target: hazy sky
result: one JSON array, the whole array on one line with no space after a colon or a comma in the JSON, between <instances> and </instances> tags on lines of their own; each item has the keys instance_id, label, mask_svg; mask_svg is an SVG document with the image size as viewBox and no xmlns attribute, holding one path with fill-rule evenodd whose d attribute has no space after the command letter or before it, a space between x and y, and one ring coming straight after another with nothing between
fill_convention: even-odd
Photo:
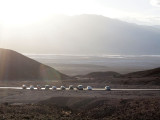
<instances>
[{"instance_id":1,"label":"hazy sky","mask_svg":"<svg viewBox=\"0 0 160 120\"><path fill-rule=\"evenodd\" d=\"M83 53L95 51L99 53L107 51L112 54L113 52L112 48L117 49L114 51L119 51L121 48L125 51L131 47L124 47L132 42L137 44L141 50L145 52L149 49L153 54L157 53L159 49L159 34L147 32L144 30L152 27L144 27L144 29L138 29L143 26L137 26L138 28L134 29L134 24L132 24L123 30L118 28L128 26L117 20L109 19L101 16L104 16L125 21L142 25L160 25L160 0L0 0L0 48L6 48L15 50L22 53L53 53L55 54L60 53L62 54L75 52L76 49L78 53L85 52ZM141 31L146 34L140 35L142 34L132 36L131 34L137 32L137 30ZM152 47L150 42L141 42L147 39L152 42L154 40ZM115 43L119 43L120 48L114 46L116 44L111 40L115 40ZM129 29L131 31L126 35L125 29ZM144 44L149 47L144 48L139 46ZM79 15L81 14L97 14L95 15ZM115 31L115 32L111 32L109 26ZM143 37L143 39L136 39L136 37ZM126 43L124 37L128 37ZM102 20L106 20L106 21L101 24ZM106 50L106 45L110 46ZM115 28L118 25L122 27ZM114 48L110 45L108 45L112 43ZM116 30L118 35L115 36ZM120 34L125 31L124 35ZM136 50L133 46L134 53ZM91 20L95 22L87 22ZM159 26L157 26L157 29L155 28L157 31ZM106 23L107 19L109 21ZM79 24L82 22L84 24ZM145 37L148 35L150 37ZM96 21L98 22L96 25ZM92 42L92 46L90 45ZM153 50L151 49L156 48ZM156 53L154 51L155 49Z\"/></svg>"},{"instance_id":2,"label":"hazy sky","mask_svg":"<svg viewBox=\"0 0 160 120\"><path fill-rule=\"evenodd\" d=\"M24 24L26 24L39 21L40 20L53 15L54 14L64 14L68 15L87 14L97 14L102 15L113 18L116 18L130 22L133 22L138 24L153 25L160 25L160 0L0 0L0 25Z\"/></svg>"}]
</instances>

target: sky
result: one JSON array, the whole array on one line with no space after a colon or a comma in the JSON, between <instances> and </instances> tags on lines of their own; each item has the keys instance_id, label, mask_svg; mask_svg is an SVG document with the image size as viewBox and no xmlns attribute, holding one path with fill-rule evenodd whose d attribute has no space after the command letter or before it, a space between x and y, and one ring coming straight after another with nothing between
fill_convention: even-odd
<instances>
[{"instance_id":1,"label":"sky","mask_svg":"<svg viewBox=\"0 0 160 120\"><path fill-rule=\"evenodd\" d=\"M97 42L103 39L102 33L104 27L99 24L101 23L97 24L102 27L94 27L95 23L90 23L90 29L75 30L77 25L80 29L84 24L84 26L88 25L87 20L82 26L79 23L75 24L74 23L79 22L85 15L80 18L74 15L89 14L94 14L94 15L88 15L92 19L96 20L96 18L110 20L104 17L103 16L111 18L117 19L131 23L134 23L140 25L150 25L148 26L159 25L155 30L159 30L160 26L160 0L0 0L0 48L6 48L15 50L22 53L45 53L43 52L58 54L70 53L75 50L82 52L89 51L88 49L89 47L92 52L91 48L93 49L96 47L90 46L90 42L93 42L95 37L95 44L97 49L101 49L102 42ZM94 34L94 29L91 28L102 28ZM150 40L157 40L153 34ZM155 48L159 50L159 47L154 41L153 44L157 45ZM110 36L109 32L105 32L104 37L108 33ZM110 43L109 39L103 40ZM118 34L122 34L120 29ZM100 15L95 17L92 17L95 15ZM118 39L117 42L121 40L118 37ZM79 19L73 19L77 17ZM84 32L85 30L89 30L88 31ZM75 34L70 34L73 32ZM84 33L82 35L79 33ZM157 39L159 40L159 35ZM91 33L87 32L92 31ZM118 20L116 20L119 24ZM86 49L85 51L84 46ZM114 35L111 36L114 37Z\"/></svg>"},{"instance_id":2,"label":"sky","mask_svg":"<svg viewBox=\"0 0 160 120\"><path fill-rule=\"evenodd\" d=\"M160 0L0 0L0 25L12 25L17 24L21 25L22 24L26 24L26 25L34 22L38 22L39 20L44 19L53 15L54 14L76 15L83 14L95 14L102 15L107 17L114 18L137 24L144 25L160 25Z\"/></svg>"}]
</instances>

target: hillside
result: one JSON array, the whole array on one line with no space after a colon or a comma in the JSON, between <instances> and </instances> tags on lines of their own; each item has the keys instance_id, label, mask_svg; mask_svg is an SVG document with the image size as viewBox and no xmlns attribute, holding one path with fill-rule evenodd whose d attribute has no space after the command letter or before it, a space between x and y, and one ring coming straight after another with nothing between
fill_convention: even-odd
<instances>
[{"instance_id":1,"label":"hillside","mask_svg":"<svg viewBox=\"0 0 160 120\"><path fill-rule=\"evenodd\" d=\"M152 69L143 71L139 71L126 74L120 74L116 72L109 71L103 72L94 72L84 75L74 76L77 78L82 80L80 81L84 80L82 81L86 83L88 82L88 83L92 81L92 82L94 81L96 83L108 83L108 84L110 83L120 85L154 85L159 86L160 84L160 68L154 68L156 69ZM87 81L86 79L91 79Z\"/></svg>"},{"instance_id":2,"label":"hillside","mask_svg":"<svg viewBox=\"0 0 160 120\"><path fill-rule=\"evenodd\" d=\"M120 74L116 72L111 71L101 72L92 72L88 74L81 76L77 76L79 77L92 78L96 78L94 79L99 78L100 78L104 79L108 77L131 77L135 78L140 77L138 78L149 77L147 78L152 77L160 77L160 68L157 68L148 70L133 72L126 74Z\"/></svg>"},{"instance_id":3,"label":"hillside","mask_svg":"<svg viewBox=\"0 0 160 120\"><path fill-rule=\"evenodd\" d=\"M123 76L130 77L160 77L160 67L158 68L148 70L135 72L126 74Z\"/></svg>"},{"instance_id":4,"label":"hillside","mask_svg":"<svg viewBox=\"0 0 160 120\"><path fill-rule=\"evenodd\" d=\"M68 76L61 73L56 70L55 69L40 63L25 56L23 56L23 55L11 50L5 49L0 48L0 80L5 80L9 81L14 80L58 80L67 78Z\"/></svg>"},{"instance_id":5,"label":"hillside","mask_svg":"<svg viewBox=\"0 0 160 120\"><path fill-rule=\"evenodd\" d=\"M105 79L107 77L113 77L120 76L120 74L115 72L109 71L105 72L93 72L83 76L84 77L91 78L93 78L102 79L100 78Z\"/></svg>"}]
</instances>

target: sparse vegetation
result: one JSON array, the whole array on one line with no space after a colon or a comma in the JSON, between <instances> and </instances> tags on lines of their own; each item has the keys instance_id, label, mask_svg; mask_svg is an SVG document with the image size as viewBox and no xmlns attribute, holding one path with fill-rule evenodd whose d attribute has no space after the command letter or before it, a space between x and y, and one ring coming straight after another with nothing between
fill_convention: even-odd
<instances>
[{"instance_id":1,"label":"sparse vegetation","mask_svg":"<svg viewBox=\"0 0 160 120\"><path fill-rule=\"evenodd\" d=\"M36 104L16 105L9 105L5 103L1 105L0 106L0 118L1 120L16 119L30 119L39 120L43 119L52 120L65 120L63 119L72 120L78 120L85 119L92 120L96 119L115 120L129 120L127 119L134 120L159 120L160 116L160 99L154 98L150 98L146 99L115 99L109 100L111 99L102 100L94 102L86 107L82 109L82 108L76 111L71 108L65 107L59 107L54 105Z\"/></svg>"}]
</instances>

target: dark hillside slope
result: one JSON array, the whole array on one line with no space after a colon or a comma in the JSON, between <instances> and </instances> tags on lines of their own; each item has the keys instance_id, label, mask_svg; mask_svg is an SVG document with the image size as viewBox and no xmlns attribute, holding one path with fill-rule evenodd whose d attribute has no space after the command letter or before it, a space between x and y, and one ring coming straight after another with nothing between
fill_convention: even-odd
<instances>
[{"instance_id":1,"label":"dark hillside slope","mask_svg":"<svg viewBox=\"0 0 160 120\"><path fill-rule=\"evenodd\" d=\"M152 69L143 71L139 71L126 74L121 74L114 72L109 71L107 72L93 72L86 75L81 76L77 76L75 77L86 78L91 78L96 82L109 82L113 84L117 84L134 85L158 85L159 87L160 83L160 68L154 68L156 69Z\"/></svg>"},{"instance_id":2,"label":"dark hillside slope","mask_svg":"<svg viewBox=\"0 0 160 120\"><path fill-rule=\"evenodd\" d=\"M148 70L135 72L126 74L123 76L132 77L160 77L160 67L158 68Z\"/></svg>"},{"instance_id":3,"label":"dark hillside slope","mask_svg":"<svg viewBox=\"0 0 160 120\"><path fill-rule=\"evenodd\" d=\"M109 71L105 72L93 72L86 75L83 77L94 78L100 78L113 77L120 76L120 74L115 72Z\"/></svg>"},{"instance_id":4,"label":"dark hillside slope","mask_svg":"<svg viewBox=\"0 0 160 120\"><path fill-rule=\"evenodd\" d=\"M61 73L54 69L50 67L40 63L27 57L12 50L9 50L0 48L0 80L9 80L7 81L14 80L55 80L66 79L68 76Z\"/></svg>"},{"instance_id":5,"label":"dark hillside slope","mask_svg":"<svg viewBox=\"0 0 160 120\"><path fill-rule=\"evenodd\" d=\"M160 77L160 67L158 68L156 68L148 70L141 71L133 72L126 74L120 74L116 72L109 71L103 72L93 72L79 77L97 78L101 78L112 77L134 77L132 78L143 77L141 78L146 77Z\"/></svg>"}]
</instances>

